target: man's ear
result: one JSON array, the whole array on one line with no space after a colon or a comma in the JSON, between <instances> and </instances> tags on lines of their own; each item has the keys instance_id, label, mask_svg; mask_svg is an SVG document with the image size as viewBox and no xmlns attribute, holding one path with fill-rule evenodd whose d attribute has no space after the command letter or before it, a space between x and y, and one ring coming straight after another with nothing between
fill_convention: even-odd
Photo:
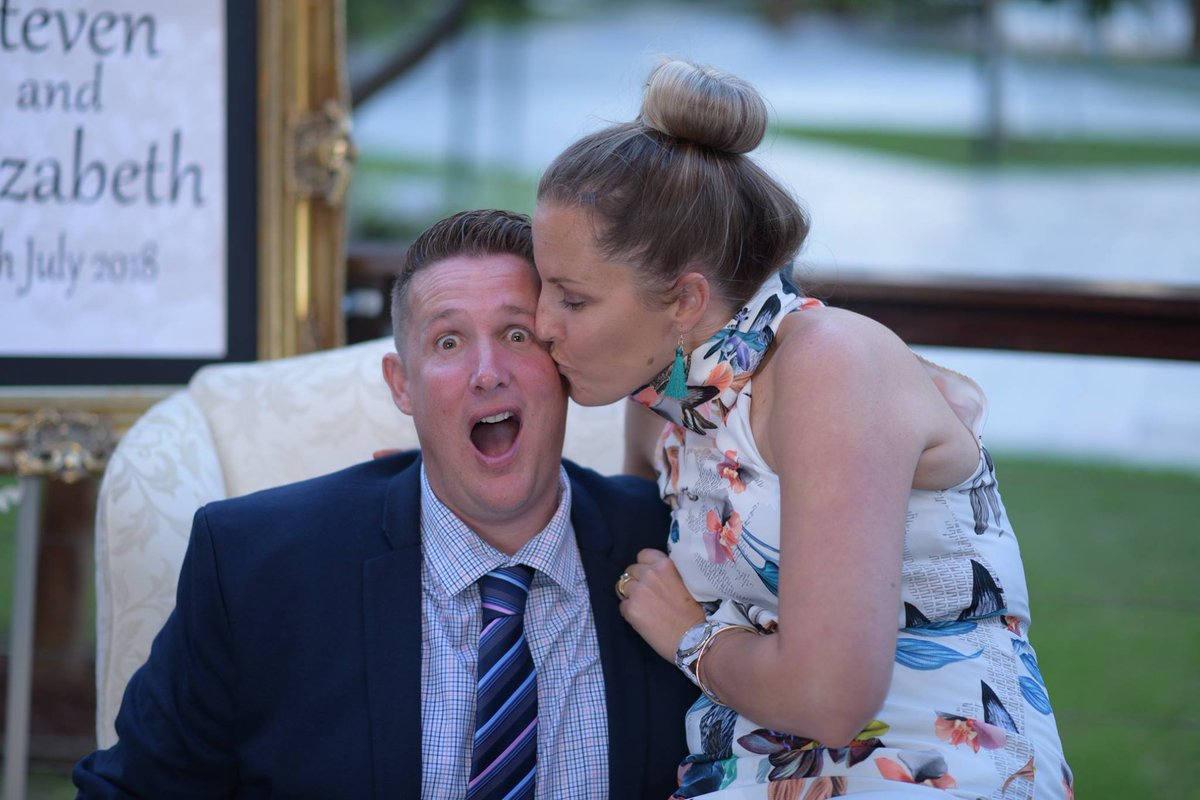
<instances>
[{"instance_id":1,"label":"man's ear","mask_svg":"<svg viewBox=\"0 0 1200 800\"><path fill-rule=\"evenodd\" d=\"M675 321L681 331L689 331L700 322L711 300L709 279L701 272L691 271L683 274L676 280L672 289Z\"/></svg>"},{"instance_id":2,"label":"man's ear","mask_svg":"<svg viewBox=\"0 0 1200 800\"><path fill-rule=\"evenodd\" d=\"M408 379L404 362L397 352L389 352L384 355L382 361L382 369L384 378L391 392L394 403L400 411L409 416L413 414L411 398L408 392Z\"/></svg>"}]
</instances>

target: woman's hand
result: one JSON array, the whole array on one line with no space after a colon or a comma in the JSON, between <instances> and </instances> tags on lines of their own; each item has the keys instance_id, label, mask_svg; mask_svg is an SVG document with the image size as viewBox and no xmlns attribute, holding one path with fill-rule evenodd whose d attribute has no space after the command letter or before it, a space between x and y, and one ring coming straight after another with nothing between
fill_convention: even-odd
<instances>
[{"instance_id":1,"label":"woman's hand","mask_svg":"<svg viewBox=\"0 0 1200 800\"><path fill-rule=\"evenodd\" d=\"M626 598L619 605L623 616L657 653L665 659L673 662L678 644L684 632L693 625L706 619L703 608L692 598L670 558L662 550L644 549L638 553L637 561L625 570L633 578L624 582L623 589Z\"/></svg>"}]
</instances>

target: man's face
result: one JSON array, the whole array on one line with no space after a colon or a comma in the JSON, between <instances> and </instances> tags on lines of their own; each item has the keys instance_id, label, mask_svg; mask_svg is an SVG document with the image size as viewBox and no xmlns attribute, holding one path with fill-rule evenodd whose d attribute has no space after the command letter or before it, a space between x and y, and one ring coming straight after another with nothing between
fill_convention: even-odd
<instances>
[{"instance_id":1,"label":"man's face","mask_svg":"<svg viewBox=\"0 0 1200 800\"><path fill-rule=\"evenodd\" d=\"M559 372L542 343L532 334L539 291L537 275L528 263L513 255L454 256L422 270L412 278L399 352L384 358L384 373L398 408L414 419L431 488L451 510L478 533L510 525L532 525L531 534L539 531L557 505L558 476L566 414L566 395Z\"/></svg>"}]
</instances>

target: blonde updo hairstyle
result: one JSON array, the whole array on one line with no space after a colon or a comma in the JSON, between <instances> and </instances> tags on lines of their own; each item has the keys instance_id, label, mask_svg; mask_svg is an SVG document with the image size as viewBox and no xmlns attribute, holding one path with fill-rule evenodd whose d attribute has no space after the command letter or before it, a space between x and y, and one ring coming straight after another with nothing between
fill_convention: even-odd
<instances>
[{"instance_id":1,"label":"blonde updo hairstyle","mask_svg":"<svg viewBox=\"0 0 1200 800\"><path fill-rule=\"evenodd\" d=\"M766 130L768 108L752 85L728 73L677 59L659 63L647 79L640 115L632 122L613 125L577 141L556 158L538 182L538 203L562 207L581 207L590 210L599 248L607 258L634 263L647 305L671 300L663 293L684 273L695 269L705 274L719 297L735 307L744 304L770 275L788 266L806 237L809 226L806 215L791 194L746 155L759 145Z\"/></svg>"}]
</instances>

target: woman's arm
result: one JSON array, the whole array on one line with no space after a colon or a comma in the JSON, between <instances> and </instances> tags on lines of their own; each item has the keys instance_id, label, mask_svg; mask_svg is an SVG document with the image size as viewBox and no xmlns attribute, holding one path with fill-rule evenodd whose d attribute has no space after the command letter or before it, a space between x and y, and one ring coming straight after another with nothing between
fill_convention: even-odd
<instances>
[{"instance_id":1,"label":"woman's arm","mask_svg":"<svg viewBox=\"0 0 1200 800\"><path fill-rule=\"evenodd\" d=\"M780 622L777 634L763 637L735 631L719 637L703 658L702 678L721 700L761 725L816 739L833 746L848 743L873 717L886 697L893 665L906 508L916 466L928 436L919 369L907 348L887 330L864 318L835 311L794 327L772 356L769 380L754 380L755 428L761 452L781 478ZM689 611L682 603L667 612L672 569L655 561L638 574L629 594L656 598L641 608L625 602L622 611L660 653L675 646Z\"/></svg>"},{"instance_id":2,"label":"woman's arm","mask_svg":"<svg viewBox=\"0 0 1200 800\"><path fill-rule=\"evenodd\" d=\"M727 634L706 657L703 670L717 695L755 721L835 745L847 743L877 712L890 688L900 594L905 517L916 466L929 438L920 369L907 347L888 330L865 318L834 311L796 325L775 354L768 394L754 400L767 402L758 440L768 461L781 478L780 622L778 635L743 642L740 634Z\"/></svg>"}]
</instances>

